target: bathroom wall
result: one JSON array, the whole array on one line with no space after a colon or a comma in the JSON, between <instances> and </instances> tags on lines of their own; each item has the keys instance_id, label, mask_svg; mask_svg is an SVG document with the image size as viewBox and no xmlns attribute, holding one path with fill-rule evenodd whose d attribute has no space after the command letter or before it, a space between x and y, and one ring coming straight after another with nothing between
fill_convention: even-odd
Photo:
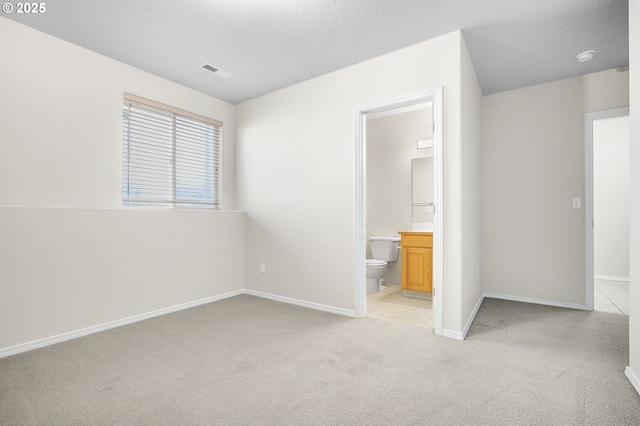
<instances>
[{"instance_id":1,"label":"bathroom wall","mask_svg":"<svg viewBox=\"0 0 640 426\"><path fill-rule=\"evenodd\" d=\"M213 298L243 290L243 212L193 210L134 210L121 208L121 124L123 95L125 91L224 121L223 206L228 209L234 208L234 106L0 17L0 118L0 325L0 354L7 354L7 349L162 310Z\"/></svg>"},{"instance_id":2,"label":"bathroom wall","mask_svg":"<svg viewBox=\"0 0 640 426\"><path fill-rule=\"evenodd\" d=\"M366 135L366 214L367 236L399 236L398 231L412 229L412 159L423 157L432 154L432 149L417 149L417 139L432 139L433 120L431 108L421 109L367 120ZM399 285L400 281L401 263L399 258L398 261L390 263L384 277L384 283ZM367 246L367 257L371 258L370 250ZM433 177L430 183L433 187Z\"/></svg>"},{"instance_id":3,"label":"bathroom wall","mask_svg":"<svg viewBox=\"0 0 640 426\"><path fill-rule=\"evenodd\" d=\"M484 288L485 292L509 297L563 304L578 307L585 305L585 222L584 209L572 209L572 197L584 198L584 113L629 106L629 72L614 69L487 96L483 100L483 150L484 171L483 178Z\"/></svg>"},{"instance_id":4,"label":"bathroom wall","mask_svg":"<svg viewBox=\"0 0 640 426\"><path fill-rule=\"evenodd\" d=\"M434 205L435 201L434 172L434 159L431 155L427 157L412 159L412 200L413 204L412 219L412 230L432 230L434 225Z\"/></svg>"}]
</instances>

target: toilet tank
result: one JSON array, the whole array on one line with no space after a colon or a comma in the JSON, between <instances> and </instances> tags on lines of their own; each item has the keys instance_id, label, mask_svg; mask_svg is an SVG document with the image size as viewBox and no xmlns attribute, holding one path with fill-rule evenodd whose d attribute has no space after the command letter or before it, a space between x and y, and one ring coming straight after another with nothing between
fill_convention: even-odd
<instances>
[{"instance_id":1,"label":"toilet tank","mask_svg":"<svg viewBox=\"0 0 640 426\"><path fill-rule=\"evenodd\" d=\"M398 250L400 238L398 237L389 237L371 236L369 239L369 243L373 259L383 260L388 262L397 260L398 256Z\"/></svg>"}]
</instances>

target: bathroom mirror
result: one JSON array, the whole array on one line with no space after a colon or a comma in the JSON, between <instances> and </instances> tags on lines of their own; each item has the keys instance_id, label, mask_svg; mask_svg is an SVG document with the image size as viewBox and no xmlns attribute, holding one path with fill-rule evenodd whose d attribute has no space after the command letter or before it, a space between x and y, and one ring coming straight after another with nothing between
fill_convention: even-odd
<instances>
[{"instance_id":1,"label":"bathroom mirror","mask_svg":"<svg viewBox=\"0 0 640 426\"><path fill-rule=\"evenodd\" d=\"M433 165L433 157L412 158L412 214L413 230L429 230L433 225L433 211L434 189L434 183L433 178L434 174Z\"/></svg>"}]
</instances>

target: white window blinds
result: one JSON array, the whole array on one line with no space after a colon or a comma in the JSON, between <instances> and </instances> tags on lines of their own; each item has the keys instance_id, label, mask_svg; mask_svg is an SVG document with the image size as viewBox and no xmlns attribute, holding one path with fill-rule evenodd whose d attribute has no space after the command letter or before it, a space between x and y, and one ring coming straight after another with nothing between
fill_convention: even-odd
<instances>
[{"instance_id":1,"label":"white window blinds","mask_svg":"<svg viewBox=\"0 0 640 426\"><path fill-rule=\"evenodd\" d=\"M123 112L123 164L122 187L123 207L135 207L146 206L219 208L221 123L216 121L125 93Z\"/></svg>"}]
</instances>

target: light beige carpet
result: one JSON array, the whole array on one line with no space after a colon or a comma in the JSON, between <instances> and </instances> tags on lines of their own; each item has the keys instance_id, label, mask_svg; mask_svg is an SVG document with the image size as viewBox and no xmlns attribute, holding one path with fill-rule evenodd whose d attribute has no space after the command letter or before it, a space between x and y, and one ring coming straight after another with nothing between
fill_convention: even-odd
<instances>
[{"instance_id":1,"label":"light beige carpet","mask_svg":"<svg viewBox=\"0 0 640 426\"><path fill-rule=\"evenodd\" d=\"M628 318L620 315L570 310L487 299L483 304L465 342L435 336L431 330L372 318L353 319L248 296L237 297L141 322L18 355L0 359L0 425L460 425L640 425L640 398L622 372L628 361Z\"/></svg>"}]
</instances>

